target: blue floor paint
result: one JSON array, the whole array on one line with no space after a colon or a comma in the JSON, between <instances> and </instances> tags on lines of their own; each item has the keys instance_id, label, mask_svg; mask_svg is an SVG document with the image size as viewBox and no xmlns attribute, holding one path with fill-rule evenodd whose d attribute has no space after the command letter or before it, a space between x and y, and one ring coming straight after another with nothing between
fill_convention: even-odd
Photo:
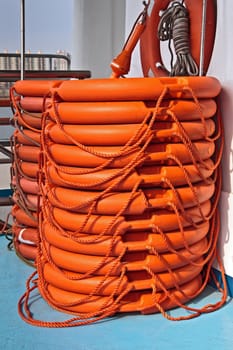
<instances>
[{"instance_id":1,"label":"blue floor paint","mask_svg":"<svg viewBox=\"0 0 233 350\"><path fill-rule=\"evenodd\" d=\"M226 275L226 280L227 284L228 294L229 296L233 297L233 278L230 276ZM214 268L213 267L213 271L218 281L219 281L221 285L222 287L222 283L221 272Z\"/></svg>"},{"instance_id":2,"label":"blue floor paint","mask_svg":"<svg viewBox=\"0 0 233 350\"><path fill-rule=\"evenodd\" d=\"M33 270L19 259L14 252L8 251L6 238L0 237L0 272L1 276L0 291L1 322L0 333L0 349L9 350L122 350L174 350L178 349L187 350L197 349L226 350L232 350L233 338L233 300L229 299L228 303L218 311L203 315L193 320L177 322L168 321L159 314L145 316L141 315L123 315L106 319L93 325L72 328L58 329L49 329L30 326L21 320L17 312L17 306L18 300L25 290L25 281ZM68 316L51 309L40 297L31 305L35 316L44 320L54 320L61 321ZM202 295L193 301L192 305L196 307L215 302L220 299L221 295L209 286ZM172 314L179 315L184 314L184 310L177 309Z\"/></svg>"}]
</instances>

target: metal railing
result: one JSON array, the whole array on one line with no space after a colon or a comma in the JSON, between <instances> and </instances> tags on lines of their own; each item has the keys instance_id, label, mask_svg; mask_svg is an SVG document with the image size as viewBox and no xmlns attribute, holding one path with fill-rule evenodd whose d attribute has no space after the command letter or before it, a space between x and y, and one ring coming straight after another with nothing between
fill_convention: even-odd
<instances>
[{"instance_id":1,"label":"metal railing","mask_svg":"<svg viewBox=\"0 0 233 350\"><path fill-rule=\"evenodd\" d=\"M11 145L9 140L1 140L0 138L0 165L5 164L11 164L13 160L13 155L11 151L9 149ZM10 190L6 191L7 190L0 190L0 206L8 206L12 204L12 202ZM4 126L8 126L11 125L11 118L7 117L1 117L0 120L0 127ZM10 192L6 194L5 192Z\"/></svg>"},{"instance_id":2,"label":"metal railing","mask_svg":"<svg viewBox=\"0 0 233 350\"><path fill-rule=\"evenodd\" d=\"M71 66L71 58L69 54L57 53L59 54L53 54L31 53L25 53L25 70L65 70L70 70ZM0 70L20 70L21 64L21 60L20 53L0 53Z\"/></svg>"},{"instance_id":3,"label":"metal railing","mask_svg":"<svg viewBox=\"0 0 233 350\"><path fill-rule=\"evenodd\" d=\"M57 55L49 54L25 54L25 69L24 79L69 79L73 78L78 79L84 79L92 77L90 71L76 70L70 70L70 55L55 54ZM10 107L9 89L14 82L20 79L21 74L20 69L20 54L0 53L0 107ZM13 155L10 149L10 140L0 138L0 164L11 164L13 159ZM12 204L11 197L8 195L0 195L0 206L4 206ZM11 117L0 116L0 128L3 127L11 126ZM35 65L35 60L39 60L37 62Z\"/></svg>"},{"instance_id":4,"label":"metal railing","mask_svg":"<svg viewBox=\"0 0 233 350\"><path fill-rule=\"evenodd\" d=\"M56 76L56 71L58 77L60 72L61 78L68 77L67 73L65 76L64 72L71 72L71 58L69 54L65 54L61 53L56 54L26 53L25 56L25 79L31 78L32 79L41 77L50 78L49 73L53 71L52 77ZM0 97L4 98L9 96L9 90L13 82L20 79L21 58L20 53L0 53ZM86 78L88 74L87 75L87 71L84 77ZM33 72L38 72L35 74L33 76Z\"/></svg>"}]
</instances>

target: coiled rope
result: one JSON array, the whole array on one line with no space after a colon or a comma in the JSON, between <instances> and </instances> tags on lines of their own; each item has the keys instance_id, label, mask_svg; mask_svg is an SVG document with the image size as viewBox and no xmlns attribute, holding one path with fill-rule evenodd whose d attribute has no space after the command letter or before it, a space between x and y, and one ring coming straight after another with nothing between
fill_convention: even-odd
<instances>
[{"instance_id":1,"label":"coiled rope","mask_svg":"<svg viewBox=\"0 0 233 350\"><path fill-rule=\"evenodd\" d=\"M169 50L171 54L171 69L170 76L197 76L199 71L198 67L192 56L190 51L189 34L189 15L188 11L182 3L177 2L173 2L172 5L165 10L161 18L158 29L158 36L161 41L169 41ZM173 60L174 60L172 48L171 49L172 39L174 44L174 49L177 57L177 61L173 65Z\"/></svg>"}]
</instances>

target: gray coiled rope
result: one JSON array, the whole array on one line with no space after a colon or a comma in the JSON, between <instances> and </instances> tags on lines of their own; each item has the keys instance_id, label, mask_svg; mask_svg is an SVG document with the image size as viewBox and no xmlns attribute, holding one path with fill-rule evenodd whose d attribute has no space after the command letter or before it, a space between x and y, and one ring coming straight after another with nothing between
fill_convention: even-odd
<instances>
[{"instance_id":1,"label":"gray coiled rope","mask_svg":"<svg viewBox=\"0 0 233 350\"><path fill-rule=\"evenodd\" d=\"M171 55L171 69L170 76L197 76L199 72L198 67L192 56L190 51L189 34L189 16L188 11L183 4L184 3L174 2L171 6L166 9L162 15L160 21L158 28L158 36L159 40L164 41L169 40L169 48ZM174 48L177 58L177 60L173 66L173 54L171 46L171 41L173 38Z\"/></svg>"}]
</instances>

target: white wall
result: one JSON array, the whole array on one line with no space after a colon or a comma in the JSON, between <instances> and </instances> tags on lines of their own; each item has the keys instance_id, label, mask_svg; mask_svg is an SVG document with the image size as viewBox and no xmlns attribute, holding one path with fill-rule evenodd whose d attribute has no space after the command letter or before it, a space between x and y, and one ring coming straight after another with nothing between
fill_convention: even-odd
<instances>
[{"instance_id":1,"label":"white wall","mask_svg":"<svg viewBox=\"0 0 233 350\"><path fill-rule=\"evenodd\" d=\"M124 43L125 23L125 0L74 0L74 34L72 56L72 69L84 69L91 70L92 77L107 77L111 74L110 65L112 60L120 51Z\"/></svg>"},{"instance_id":2,"label":"white wall","mask_svg":"<svg viewBox=\"0 0 233 350\"><path fill-rule=\"evenodd\" d=\"M142 1L138 0L127 0L126 2L126 6L125 27L125 41L130 33L135 21L142 10L143 10ZM131 68L129 73L128 76L132 76L138 77L142 76L142 71L140 63L140 56L139 43L135 48L135 49L132 55L131 64Z\"/></svg>"}]
</instances>

